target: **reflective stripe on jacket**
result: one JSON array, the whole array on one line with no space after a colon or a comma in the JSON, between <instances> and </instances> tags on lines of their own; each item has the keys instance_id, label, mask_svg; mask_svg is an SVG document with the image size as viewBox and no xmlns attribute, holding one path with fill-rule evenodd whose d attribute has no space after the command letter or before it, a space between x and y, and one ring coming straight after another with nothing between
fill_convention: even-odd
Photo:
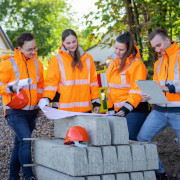
<instances>
[{"instance_id":1,"label":"reflective stripe on jacket","mask_svg":"<svg viewBox=\"0 0 180 180\"><path fill-rule=\"evenodd\" d=\"M165 49L166 53L166 54L162 56L155 62L154 69L154 74L153 79L157 81L158 84L162 86L169 85L173 85L175 89L175 93L166 92L165 94L169 102L168 104L158 104L159 106L166 107L180 107L180 49L176 42L172 42L172 44L169 48Z\"/></svg>"},{"instance_id":2,"label":"reflective stripe on jacket","mask_svg":"<svg viewBox=\"0 0 180 180\"><path fill-rule=\"evenodd\" d=\"M43 92L44 79L43 76L43 66L41 62L35 58L32 58L27 60L26 61L24 56L21 52L16 49L15 50L14 56L4 56L4 61L0 63L0 75L1 73L0 80L0 95L2 95L3 105L4 109L10 109L10 107L6 106L16 95L16 93L12 93L9 89L9 87L11 83L17 80L21 80L23 79L30 78L33 80L32 84L23 87L28 95L29 99L28 105L23 108L22 110L33 110L37 108L37 104L40 99L42 98Z\"/></svg>"},{"instance_id":3,"label":"reflective stripe on jacket","mask_svg":"<svg viewBox=\"0 0 180 180\"><path fill-rule=\"evenodd\" d=\"M100 103L98 86L96 70L94 62L92 56L85 52L81 50L80 53L81 57L80 59L83 65L82 71L76 66L74 70L71 65L72 61L71 55L65 50L63 46L61 46L57 55L56 55L49 61L49 65L46 76L45 81L45 86L44 90L43 97L47 97L52 100L55 96L57 90L60 95L59 103L56 102L56 107L58 104L58 108L62 110L80 112L86 112L91 110L91 100L95 100Z\"/></svg>"},{"instance_id":4,"label":"reflective stripe on jacket","mask_svg":"<svg viewBox=\"0 0 180 180\"><path fill-rule=\"evenodd\" d=\"M120 66L120 60L119 58L113 59L112 58L110 62L106 73L108 85L108 108L112 108L114 104L114 107L115 111L118 111L123 105L131 111L134 107L135 109L141 101L142 99L142 92L139 88L135 81L138 80L146 80L147 75L147 71L145 66L143 62L140 60L140 56L139 51L137 48L138 52L135 58L134 59L132 54L128 59L127 57L125 67L121 72L117 72Z\"/></svg>"}]
</instances>

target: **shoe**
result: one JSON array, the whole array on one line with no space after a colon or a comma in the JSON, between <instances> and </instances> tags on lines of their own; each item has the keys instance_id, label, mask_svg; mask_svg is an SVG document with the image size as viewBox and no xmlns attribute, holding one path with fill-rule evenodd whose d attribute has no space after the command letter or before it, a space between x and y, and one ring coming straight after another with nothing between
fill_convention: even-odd
<instances>
[{"instance_id":1,"label":"shoe","mask_svg":"<svg viewBox=\"0 0 180 180\"><path fill-rule=\"evenodd\" d=\"M168 180L168 178L165 172L163 173L156 173L156 179L159 180Z\"/></svg>"}]
</instances>

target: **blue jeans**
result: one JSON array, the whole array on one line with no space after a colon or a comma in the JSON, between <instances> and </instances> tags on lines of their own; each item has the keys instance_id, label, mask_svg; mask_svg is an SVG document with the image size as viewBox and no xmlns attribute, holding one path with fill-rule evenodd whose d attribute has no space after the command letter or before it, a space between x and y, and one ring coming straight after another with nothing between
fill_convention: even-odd
<instances>
[{"instance_id":1,"label":"blue jeans","mask_svg":"<svg viewBox=\"0 0 180 180\"><path fill-rule=\"evenodd\" d=\"M141 112L131 112L126 115L127 123L129 134L129 139L131 140L135 140L135 141L137 140L137 136L145 120L149 113Z\"/></svg>"},{"instance_id":2,"label":"blue jeans","mask_svg":"<svg viewBox=\"0 0 180 180\"><path fill-rule=\"evenodd\" d=\"M9 125L14 131L15 135L15 139L14 146L11 156L10 165L10 179L15 180L17 179L19 172L21 166L25 177L25 179L34 175L31 168L29 167L23 167L23 164L30 164L32 163L31 158L31 141L23 141L23 138L30 138L32 132L35 127L35 121L37 114L38 113L33 113L33 111L23 111L23 113L18 113L10 114L5 117Z\"/></svg>"},{"instance_id":3,"label":"blue jeans","mask_svg":"<svg viewBox=\"0 0 180 180\"><path fill-rule=\"evenodd\" d=\"M149 115L143 125L137 137L138 141L151 142L155 136L159 133L164 129L169 126L171 126L174 130L177 136L179 145L180 147L180 113L178 112L169 113L161 112L154 110L149 114ZM163 173L164 171L164 169L160 160L159 158L159 169L155 171L159 173Z\"/></svg>"}]
</instances>

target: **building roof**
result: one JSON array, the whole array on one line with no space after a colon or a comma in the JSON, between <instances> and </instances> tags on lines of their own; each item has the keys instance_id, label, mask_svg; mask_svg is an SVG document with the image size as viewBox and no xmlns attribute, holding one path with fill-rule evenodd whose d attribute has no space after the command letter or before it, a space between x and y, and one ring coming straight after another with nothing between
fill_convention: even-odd
<instances>
[{"instance_id":1,"label":"building roof","mask_svg":"<svg viewBox=\"0 0 180 180\"><path fill-rule=\"evenodd\" d=\"M97 45L92 47L85 51L88 53L91 55L92 55L93 58L95 62L98 61L104 63L108 60L108 56L112 55L114 52L114 46L108 47L110 46L105 44L107 44L113 40L115 41L116 36L113 34L114 35L108 34L106 34L102 39L101 44Z\"/></svg>"},{"instance_id":2,"label":"building roof","mask_svg":"<svg viewBox=\"0 0 180 180\"><path fill-rule=\"evenodd\" d=\"M1 26L0 27L0 48L7 49L9 49L13 51L14 49L11 42L6 34L3 30Z\"/></svg>"}]
</instances>

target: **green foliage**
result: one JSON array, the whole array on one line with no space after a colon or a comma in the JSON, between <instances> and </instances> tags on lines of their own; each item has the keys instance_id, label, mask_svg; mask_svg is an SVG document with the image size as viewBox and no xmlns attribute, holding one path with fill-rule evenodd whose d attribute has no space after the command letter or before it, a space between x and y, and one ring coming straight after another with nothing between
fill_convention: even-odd
<instances>
[{"instance_id":1,"label":"green foliage","mask_svg":"<svg viewBox=\"0 0 180 180\"><path fill-rule=\"evenodd\" d=\"M70 10L71 7L63 0L50 0L52 1L46 0L2 0L0 3L0 22L5 22L6 30L8 28L7 33L13 44L16 48L16 39L19 34L26 31L30 32L34 34L39 48L38 51L39 55L44 56L48 55L48 53L52 52L58 49L61 43L61 32L67 28L72 28L73 19Z\"/></svg>"},{"instance_id":2,"label":"green foliage","mask_svg":"<svg viewBox=\"0 0 180 180\"><path fill-rule=\"evenodd\" d=\"M148 66L150 71L153 67L153 64L157 58L157 56L150 46L148 42L148 35L153 29L157 28L161 28L165 29L169 32L169 36L174 40L178 40L180 37L180 18L179 20L180 15L179 0L120 0L122 1L116 0L98 0L95 4L99 10L95 13L90 13L86 16L88 28L85 32L89 34L99 34L106 26L106 31L104 34L108 33L113 34L116 32L121 33L128 29L133 35L135 41L139 48L144 62ZM98 21L98 25L94 25L96 21Z\"/></svg>"}]
</instances>

